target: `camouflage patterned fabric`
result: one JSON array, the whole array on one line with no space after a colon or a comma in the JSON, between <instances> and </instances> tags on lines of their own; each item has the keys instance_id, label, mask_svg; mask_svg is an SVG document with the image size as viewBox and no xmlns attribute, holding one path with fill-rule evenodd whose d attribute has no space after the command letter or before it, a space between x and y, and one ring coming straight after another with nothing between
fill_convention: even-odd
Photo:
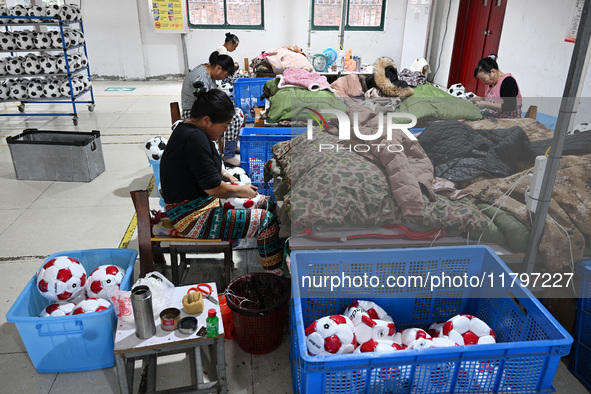
<instances>
[{"instance_id":1,"label":"camouflage patterned fabric","mask_svg":"<svg viewBox=\"0 0 591 394\"><path fill-rule=\"evenodd\" d=\"M571 252L575 262L582 260L586 241L591 234L591 175L591 155L580 156L564 156L561 160L546 221L539 249L540 256L544 261L544 265L535 270L545 269L551 272L564 270L572 271ZM467 189L477 200L488 204L499 203L502 196L520 179L515 189L502 203L502 208L530 228L533 218L529 213L524 202L524 192L528 183L523 179L524 171L505 178L499 179L482 180L471 185ZM546 139L552 137L553 132L537 122L529 119L500 119L474 122L469 123L472 127L493 128L497 127L502 128L517 125L523 128L532 140Z\"/></svg>"},{"instance_id":2,"label":"camouflage patterned fabric","mask_svg":"<svg viewBox=\"0 0 591 394\"><path fill-rule=\"evenodd\" d=\"M466 199L454 201L438 195L433 203L423 195L424 217L411 222L402 217L401 209L396 204L386 176L382 169L372 162L353 152L346 150L332 150L319 152L319 144L339 144L337 138L325 132L318 132L313 140L307 140L304 134L290 141L278 143L273 148L274 158L271 162L271 168L267 173L267 177L273 175L275 180L275 193L278 203L278 211L284 210L287 214L278 213L282 224L282 237L286 234L286 220L292 220L292 234L296 234L309 227L320 228L354 228L378 226L386 224L402 224L414 230L445 229L449 235L456 235L469 230L479 230L488 229L487 221L475 205Z\"/></svg>"}]
</instances>

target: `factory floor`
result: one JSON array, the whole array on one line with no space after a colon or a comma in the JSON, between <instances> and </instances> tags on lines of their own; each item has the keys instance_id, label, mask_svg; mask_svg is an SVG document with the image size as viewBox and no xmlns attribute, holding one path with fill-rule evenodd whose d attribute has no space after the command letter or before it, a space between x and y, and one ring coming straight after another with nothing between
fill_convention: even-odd
<instances>
[{"instance_id":1,"label":"factory floor","mask_svg":"<svg viewBox=\"0 0 591 394\"><path fill-rule=\"evenodd\" d=\"M170 118L169 103L180 100L181 81L93 81L96 108L91 113L85 104L77 105L79 123L75 127L70 116L13 116L0 118L0 212L3 218L0 222L0 293L4 303L0 305L0 393L119 393L116 367L84 372L60 373L38 373L32 363L15 325L6 321L6 314L27 283L49 255L57 252L82 249L127 247L137 250L137 235L133 230L134 208L129 194L131 190L144 189L150 185L152 174L142 147L150 137L170 134ZM27 128L57 131L100 131L106 171L90 182L60 182L17 180L5 137L17 135ZM226 366L229 393L292 393L292 380L289 362L290 336L286 333L279 348L268 354L252 355L242 350L234 340L225 340ZM159 390L190 384L189 358L184 355L160 357L155 387ZM245 247L234 251L235 268L233 277L262 269L258 254L248 242ZM587 389L569 372L564 363L560 363L554 384L558 393L588 393ZM67 104L26 104L25 113L56 112L71 112L72 106ZM18 114L17 103L2 103L0 107L0 114ZM149 200L153 209L159 209L157 193L153 191ZM142 368L137 362L134 392L137 392ZM140 268L136 262L136 279ZM204 362L204 369L211 368Z\"/></svg>"}]
</instances>

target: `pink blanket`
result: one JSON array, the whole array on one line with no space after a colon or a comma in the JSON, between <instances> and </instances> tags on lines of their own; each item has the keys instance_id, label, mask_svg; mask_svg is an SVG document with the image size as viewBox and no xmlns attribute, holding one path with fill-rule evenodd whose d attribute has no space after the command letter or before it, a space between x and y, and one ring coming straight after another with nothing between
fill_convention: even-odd
<instances>
[{"instance_id":1,"label":"pink blanket","mask_svg":"<svg viewBox=\"0 0 591 394\"><path fill-rule=\"evenodd\" d=\"M327 80L326 77L322 76L315 72L311 72L297 68L287 68L283 73L277 76L280 80L278 87L279 88L295 87L307 89L311 91L327 90L334 92Z\"/></svg>"}]
</instances>

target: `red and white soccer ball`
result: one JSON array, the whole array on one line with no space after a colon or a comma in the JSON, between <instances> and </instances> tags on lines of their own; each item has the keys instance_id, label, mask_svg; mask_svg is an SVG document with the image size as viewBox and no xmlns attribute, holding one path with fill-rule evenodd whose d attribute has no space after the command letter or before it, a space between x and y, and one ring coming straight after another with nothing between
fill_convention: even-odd
<instances>
[{"instance_id":1,"label":"red and white soccer ball","mask_svg":"<svg viewBox=\"0 0 591 394\"><path fill-rule=\"evenodd\" d=\"M85 287L88 298L102 298L108 300L107 288L111 286L115 286L119 287L124 277L126 272L123 268L113 265L101 265L92 272L88 278Z\"/></svg>"},{"instance_id":2,"label":"red and white soccer ball","mask_svg":"<svg viewBox=\"0 0 591 394\"><path fill-rule=\"evenodd\" d=\"M392 352L400 350L405 350L406 346L397 343L391 340L376 341L372 339L364 343L357 348L355 352L365 353L366 352Z\"/></svg>"},{"instance_id":3,"label":"red and white soccer ball","mask_svg":"<svg viewBox=\"0 0 591 394\"><path fill-rule=\"evenodd\" d=\"M391 317L387 313L387 312L373 301L361 300L357 300L352 302L349 306L347 310L354 308L359 308L367 312L370 318L374 319L378 319L388 321L393 321Z\"/></svg>"},{"instance_id":4,"label":"red and white soccer ball","mask_svg":"<svg viewBox=\"0 0 591 394\"><path fill-rule=\"evenodd\" d=\"M306 341L307 348L310 355L321 355L338 354L353 353L357 346L357 342L354 331L354 327L350 319L345 316L339 315L329 315L321 318L315 321L305 329Z\"/></svg>"},{"instance_id":5,"label":"red and white soccer ball","mask_svg":"<svg viewBox=\"0 0 591 394\"><path fill-rule=\"evenodd\" d=\"M446 322L443 327L442 334L455 342L459 345L486 344L491 344L496 343L496 337L492 329L483 320L471 315L456 315Z\"/></svg>"},{"instance_id":6,"label":"red and white soccer ball","mask_svg":"<svg viewBox=\"0 0 591 394\"><path fill-rule=\"evenodd\" d=\"M355 328L355 332L359 346L370 340L378 341L392 340L396 330L395 325L391 318L383 309L373 302L369 301L357 300L350 304L344 313L352 322Z\"/></svg>"},{"instance_id":7,"label":"red and white soccer ball","mask_svg":"<svg viewBox=\"0 0 591 394\"><path fill-rule=\"evenodd\" d=\"M53 303L43 309L39 315L41 317L53 317L70 315L75 308L76 304L71 302L65 303Z\"/></svg>"},{"instance_id":8,"label":"red and white soccer ball","mask_svg":"<svg viewBox=\"0 0 591 394\"><path fill-rule=\"evenodd\" d=\"M414 340L408 348L411 349L418 349L433 348L446 347L459 346L455 342L448 338L442 337L438 337L434 338L421 338Z\"/></svg>"},{"instance_id":9,"label":"red and white soccer ball","mask_svg":"<svg viewBox=\"0 0 591 394\"><path fill-rule=\"evenodd\" d=\"M397 343L405 346L410 348L414 345L414 341L426 339L431 339L431 336L425 331L419 328L408 328L398 332L394 335L393 340Z\"/></svg>"},{"instance_id":10,"label":"red and white soccer ball","mask_svg":"<svg viewBox=\"0 0 591 394\"><path fill-rule=\"evenodd\" d=\"M254 198L250 199L251 198L233 198L221 199L222 206L226 209L248 209L254 207L261 200L262 196L258 193ZM232 184L236 185L244 185L240 182L234 183Z\"/></svg>"},{"instance_id":11,"label":"red and white soccer ball","mask_svg":"<svg viewBox=\"0 0 591 394\"><path fill-rule=\"evenodd\" d=\"M87 298L76 305L74 309L71 314L74 315L96 312L102 311L107 309L111 306L110 302L104 299L100 298Z\"/></svg>"},{"instance_id":12,"label":"red and white soccer ball","mask_svg":"<svg viewBox=\"0 0 591 394\"><path fill-rule=\"evenodd\" d=\"M84 267L76 260L67 256L60 256L47 261L37 272L37 287L42 296L54 302L59 301L61 302L73 300L83 292L87 277Z\"/></svg>"},{"instance_id":13,"label":"red and white soccer ball","mask_svg":"<svg viewBox=\"0 0 591 394\"><path fill-rule=\"evenodd\" d=\"M434 338L438 337L442 335L443 327L445 323L445 321L441 321L439 322L435 322L430 325L427 331L427 332L430 336Z\"/></svg>"}]
</instances>

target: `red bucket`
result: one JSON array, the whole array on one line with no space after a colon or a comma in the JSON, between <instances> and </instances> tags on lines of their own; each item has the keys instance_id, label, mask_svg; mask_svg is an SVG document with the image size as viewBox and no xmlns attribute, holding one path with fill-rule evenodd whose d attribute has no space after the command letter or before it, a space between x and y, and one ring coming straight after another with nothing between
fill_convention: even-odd
<instances>
[{"instance_id":1,"label":"red bucket","mask_svg":"<svg viewBox=\"0 0 591 394\"><path fill-rule=\"evenodd\" d=\"M227 305L231 309L236 331L236 338L241 348L246 351L253 354L261 354L270 352L276 349L281 343L288 313L291 288L290 280L271 273L260 272L243 275L230 283L226 292Z\"/></svg>"}]
</instances>

